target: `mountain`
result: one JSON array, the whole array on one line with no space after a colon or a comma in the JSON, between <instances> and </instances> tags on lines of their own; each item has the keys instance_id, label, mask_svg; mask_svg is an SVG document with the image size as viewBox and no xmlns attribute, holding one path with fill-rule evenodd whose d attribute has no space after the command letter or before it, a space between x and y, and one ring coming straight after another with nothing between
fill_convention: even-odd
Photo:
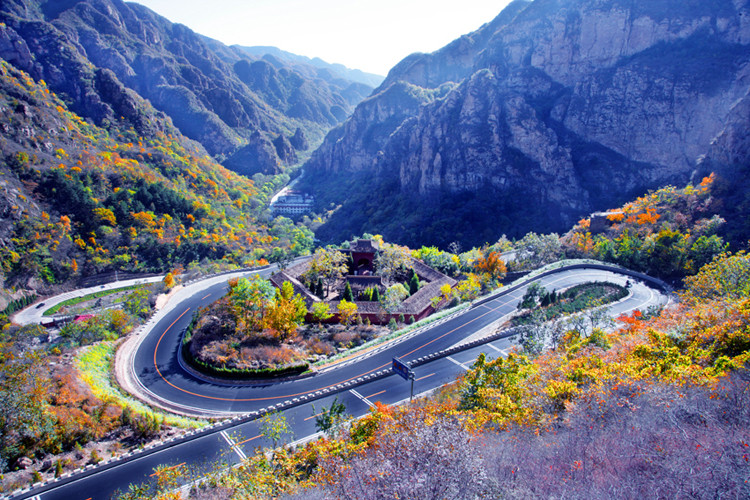
<instances>
[{"instance_id":1,"label":"mountain","mask_svg":"<svg viewBox=\"0 0 750 500\"><path fill-rule=\"evenodd\" d=\"M201 145L183 136L164 115L130 90L118 88L104 95L120 95L120 107L141 120L150 133L142 136L132 127L110 125L106 130L70 111L63 100L43 82L38 82L6 61L0 60L0 251L0 310L7 302L4 290L30 289L44 294L75 283L79 278L108 272L165 272L178 266L252 265L270 256L273 250L290 248L293 237L298 253L312 244L312 234L304 231L291 225L274 227L270 236L266 210L268 190L214 162ZM103 80L107 87L116 87L112 81Z\"/></svg>"},{"instance_id":2,"label":"mountain","mask_svg":"<svg viewBox=\"0 0 750 500\"><path fill-rule=\"evenodd\" d=\"M248 54L262 58L267 55L273 56L275 58L290 63L299 63L303 68L294 68L303 72L305 67L312 67L321 70L318 74L323 78L327 78L326 72L343 79L363 84L373 88L381 84L385 80L383 76L365 72L357 69L351 69L341 64L335 64L328 63L318 57L312 58L295 54L272 46L235 46Z\"/></svg>"},{"instance_id":3,"label":"mountain","mask_svg":"<svg viewBox=\"0 0 750 500\"><path fill-rule=\"evenodd\" d=\"M333 76L300 62L290 64L277 59L252 57L245 52L199 35L182 25L173 23L138 4L112 0L4 0L0 9L0 57L39 80L44 80L50 88L68 101L72 110L102 126L115 122L125 123L146 134L150 127L141 117L129 115L122 103L128 99L112 89L126 88L149 100L156 109L167 114L186 136L200 142L208 151L234 170L247 174L258 172L272 174L297 161L297 156L277 149L276 144L285 144L299 129L309 144L316 144L330 128L345 119L361 99L370 93L371 87L337 75ZM260 148L269 152L263 163L249 168L242 159Z\"/></svg>"},{"instance_id":4,"label":"mountain","mask_svg":"<svg viewBox=\"0 0 750 500\"><path fill-rule=\"evenodd\" d=\"M750 8L747 0L633 2L629 0L516 0L488 24L431 54L412 54L393 68L379 88L359 104L347 121L332 130L305 166L307 174L299 186L315 194L319 209L335 211L316 235L324 241L338 241L366 230L405 244L448 244L454 240L469 246L496 240L500 235L519 236L529 231L562 231L592 211L617 205L664 184L684 184L708 166L707 160L722 162L721 144L747 139L747 108L737 104L750 90ZM724 130L731 123L737 124L734 132Z\"/></svg>"}]
</instances>

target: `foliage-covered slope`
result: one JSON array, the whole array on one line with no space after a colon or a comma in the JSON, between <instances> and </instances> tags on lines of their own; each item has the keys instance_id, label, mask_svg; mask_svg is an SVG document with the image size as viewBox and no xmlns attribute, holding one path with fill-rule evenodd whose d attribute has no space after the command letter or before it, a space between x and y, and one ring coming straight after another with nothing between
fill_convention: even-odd
<instances>
[{"instance_id":1,"label":"foliage-covered slope","mask_svg":"<svg viewBox=\"0 0 750 500\"><path fill-rule=\"evenodd\" d=\"M685 188L664 187L639 198L618 209L596 215L592 218L582 219L563 239L564 247L571 256L583 256L619 264L628 268L667 278L693 274L727 248L722 236L725 222L718 214L723 204L723 200L714 196L716 178L712 175L703 179L697 186L689 185Z\"/></svg>"},{"instance_id":2,"label":"foliage-covered slope","mask_svg":"<svg viewBox=\"0 0 750 500\"><path fill-rule=\"evenodd\" d=\"M519 351L494 359L481 354L471 369L454 386L413 405L387 407L378 403L370 415L346 425L342 408L333 404L316 415L318 426L328 431L326 437L295 449L262 450L228 473L221 472L206 491L200 491L192 498L276 498L283 494L302 499L345 498L630 498L661 496L684 498L748 497L750 491L747 481L750 440L750 376L747 369L750 358L750 257L741 253L719 258L688 280L680 304L649 320L639 313L621 317L621 327L613 333L569 331L555 348L535 357ZM169 490L169 483L124 494L125 499L163 497ZM277 431L284 433L284 420L278 417L267 417Z\"/></svg>"},{"instance_id":3,"label":"foliage-covered slope","mask_svg":"<svg viewBox=\"0 0 750 500\"><path fill-rule=\"evenodd\" d=\"M37 277L47 284L59 283L79 276L114 270L139 271L164 271L177 264L185 266L206 260L238 265L254 264L273 248L272 241L288 238L295 227L279 227L271 237L262 216L269 187L260 192L253 182L233 173L214 162L201 147L182 136L168 121L146 106L138 111L154 133L144 138L132 128L104 130L73 114L49 88L2 60L0 68L0 126L3 132L0 142L0 217L0 260L7 284L24 284ZM275 245L289 246L289 239Z\"/></svg>"}]
</instances>

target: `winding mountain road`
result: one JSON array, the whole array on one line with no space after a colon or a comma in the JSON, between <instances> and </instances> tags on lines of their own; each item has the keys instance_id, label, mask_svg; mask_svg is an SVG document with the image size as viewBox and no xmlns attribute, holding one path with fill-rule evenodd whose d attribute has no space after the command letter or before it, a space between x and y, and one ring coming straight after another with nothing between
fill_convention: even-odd
<instances>
[{"instance_id":1,"label":"winding mountain road","mask_svg":"<svg viewBox=\"0 0 750 500\"><path fill-rule=\"evenodd\" d=\"M282 410L294 433L292 440L315 435L312 400L317 407L326 406L336 397L346 405L348 413L356 417L365 414L376 401L391 405L409 398L409 384L389 371L392 358L397 356L416 365L415 395L444 385L469 368L481 351L492 357L505 355L513 345L511 336L498 336L482 345L471 344L464 349L445 350L464 342L477 332L513 312L531 281L505 289L493 297L479 301L460 313L390 342L350 361L338 364L309 377L277 382L239 383L219 383L197 377L183 367L178 355L182 331L189 323L193 312L223 296L227 292L226 276L211 282L191 285L172 299L172 304L154 319L152 327L138 336L129 358L135 382L148 398L168 407L190 414L236 416L218 425L87 471L83 474L41 486L13 498L27 498L81 500L107 498L117 489L125 490L129 483L146 481L156 465L188 463L196 471L221 458L229 463L236 463L255 447L269 445L260 434L256 412L271 409ZM620 270L606 266L578 265L545 273L532 279L549 289L561 289L590 281L606 281L624 285L629 279L632 283L628 297L609 306L610 314L616 315L667 303L669 298L654 286L655 280L649 285ZM264 276L273 270L257 271Z\"/></svg>"}]
</instances>

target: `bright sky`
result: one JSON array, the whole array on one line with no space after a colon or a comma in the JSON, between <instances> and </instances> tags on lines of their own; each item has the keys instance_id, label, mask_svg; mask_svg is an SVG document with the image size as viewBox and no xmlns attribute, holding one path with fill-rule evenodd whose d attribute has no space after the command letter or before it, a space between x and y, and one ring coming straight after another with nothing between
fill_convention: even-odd
<instances>
[{"instance_id":1,"label":"bright sky","mask_svg":"<svg viewBox=\"0 0 750 500\"><path fill-rule=\"evenodd\" d=\"M389 69L406 56L414 52L431 52L491 21L511 0L378 0L374 1L352 0L135 0L174 22L184 24L194 31L227 44L275 46L283 50L310 57L319 57L329 63L340 63L349 67L385 76Z\"/></svg>"}]
</instances>

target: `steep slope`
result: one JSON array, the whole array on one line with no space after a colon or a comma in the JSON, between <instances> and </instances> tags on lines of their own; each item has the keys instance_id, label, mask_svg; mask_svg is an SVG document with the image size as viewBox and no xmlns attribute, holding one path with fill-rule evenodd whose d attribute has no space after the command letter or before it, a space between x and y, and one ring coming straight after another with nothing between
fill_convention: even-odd
<instances>
[{"instance_id":1,"label":"steep slope","mask_svg":"<svg viewBox=\"0 0 750 500\"><path fill-rule=\"evenodd\" d=\"M179 265L254 265L276 247L289 247L290 230L303 236L294 226L275 228L271 237L264 213L264 195L253 182L226 169L214 162L200 145L182 136L166 117L132 95L137 113L151 130L147 138L131 128L102 129L75 115L43 82L39 82L0 59L0 259L0 288L30 288L42 293L57 285L69 285L80 277L117 270L131 272L164 272ZM299 240L294 247L303 252L304 242Z\"/></svg>"},{"instance_id":2,"label":"steep slope","mask_svg":"<svg viewBox=\"0 0 750 500\"><path fill-rule=\"evenodd\" d=\"M237 49L199 35L182 25L172 23L141 5L114 0L7 0L0 12L0 56L38 79L44 79L51 88L69 99L73 110L101 125L122 119L146 133L145 125L120 112L116 98L104 94L102 79L117 80L150 101L158 109L168 114L184 134L202 143L210 153L237 168L239 161L231 162L231 156L258 134L273 149L273 141L282 135L290 137L300 128L315 143L331 127L344 119L356 103L370 91L369 87L343 79L308 78L288 65L258 60ZM281 158L274 152L273 161L262 166L266 174L297 158Z\"/></svg>"},{"instance_id":3,"label":"steep slope","mask_svg":"<svg viewBox=\"0 0 750 500\"><path fill-rule=\"evenodd\" d=\"M414 54L397 65L371 97L361 103L346 123L332 131L308 163L305 188L314 192L323 210L343 205L318 232L322 240L336 240L368 230L407 244L448 244L454 239L470 246L493 240L504 233L514 237L529 231L560 231L591 211L619 204L651 188L670 183L685 184L695 172L697 160L709 151L713 139L721 132L736 102L748 92L750 26L748 0L690 1L633 2L628 0L538 0L513 2L494 21L432 54ZM396 89L407 89L413 100L393 99Z\"/></svg>"}]
</instances>

